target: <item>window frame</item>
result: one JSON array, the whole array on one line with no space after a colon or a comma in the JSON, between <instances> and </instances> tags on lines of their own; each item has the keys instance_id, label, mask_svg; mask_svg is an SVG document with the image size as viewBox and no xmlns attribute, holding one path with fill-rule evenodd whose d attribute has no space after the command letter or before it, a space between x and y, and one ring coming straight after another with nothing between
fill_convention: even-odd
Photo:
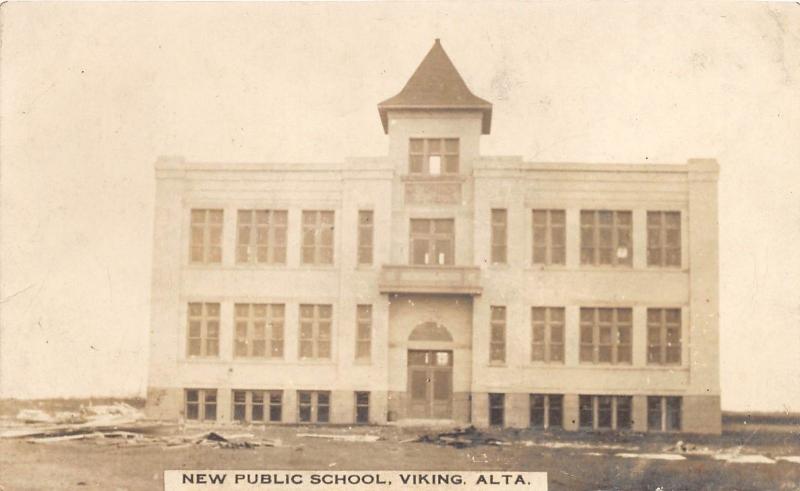
<instances>
[{"instance_id":1,"label":"window frame","mask_svg":"<svg viewBox=\"0 0 800 491\"><path fill-rule=\"evenodd\" d=\"M297 390L297 419L298 423L315 424L326 424L330 423L331 396L331 391L305 390ZM308 406L309 414L309 419L305 421L302 417L302 409ZM309 402L305 404L302 400L304 395L309 395ZM326 396L326 402L323 404L320 402L321 396ZM325 414L324 419L320 419L320 414ZM319 409L323 407L327 409L323 412Z\"/></svg>"},{"instance_id":2,"label":"window frame","mask_svg":"<svg viewBox=\"0 0 800 491\"><path fill-rule=\"evenodd\" d=\"M356 326L355 359L359 361L366 362L371 361L372 343L373 317L373 311L372 304L358 304L356 307Z\"/></svg>"},{"instance_id":3,"label":"window frame","mask_svg":"<svg viewBox=\"0 0 800 491\"><path fill-rule=\"evenodd\" d=\"M670 308L648 308L646 313L647 317L646 327L647 331L647 364L655 366L681 366L683 362L683 316L681 307L674 307ZM677 332L677 342L669 341L671 332ZM677 355L677 360L671 360L671 355ZM669 321L670 315L677 321Z\"/></svg>"},{"instance_id":4,"label":"window frame","mask_svg":"<svg viewBox=\"0 0 800 491\"><path fill-rule=\"evenodd\" d=\"M490 323L489 356L489 363L493 365L505 365L507 356L507 311L506 306L494 305L490 307ZM499 353L499 357L494 356Z\"/></svg>"},{"instance_id":5,"label":"window frame","mask_svg":"<svg viewBox=\"0 0 800 491\"><path fill-rule=\"evenodd\" d=\"M580 264L583 266L632 268L634 251L633 246L633 214L631 210L586 209L580 211ZM601 242L602 230L607 230L610 235L610 245L605 248ZM610 249L610 262L604 262L601 250ZM619 258L619 250L624 246L627 250L627 255L623 258ZM606 214L610 214L610 224L602 223L601 218ZM587 236L591 231L592 243L587 246ZM587 260L587 251L591 252L591 260ZM627 223L621 223L621 217L626 217ZM623 244L622 237L627 236L627 243ZM586 217L591 216L591 223L587 223Z\"/></svg>"},{"instance_id":6,"label":"window frame","mask_svg":"<svg viewBox=\"0 0 800 491\"><path fill-rule=\"evenodd\" d=\"M491 231L490 248L490 254L491 264L497 265L508 264L508 210L505 208L492 208L490 211L490 227Z\"/></svg>"},{"instance_id":7,"label":"window frame","mask_svg":"<svg viewBox=\"0 0 800 491\"><path fill-rule=\"evenodd\" d=\"M633 397L630 395L590 395L580 394L578 404L578 428L582 431L614 431L618 432L629 431L633 429ZM602 411L608 411L610 420L608 425L601 425ZM587 406L587 401L591 416L591 425L587 425L584 419L585 413ZM607 407L602 403L606 402L609 402ZM627 418L620 417L627 414Z\"/></svg>"},{"instance_id":8,"label":"window frame","mask_svg":"<svg viewBox=\"0 0 800 491\"><path fill-rule=\"evenodd\" d=\"M221 317L221 306L220 302L188 302L187 306L186 341L186 357L191 359L208 358L219 358ZM196 322L199 323L199 336L192 336L192 324ZM199 346L199 353L192 353L192 340L198 340ZM214 324L216 324L216 336L210 336L209 333ZM199 306L200 310L200 314L193 314L193 306ZM216 315L208 312L215 307Z\"/></svg>"},{"instance_id":9,"label":"window frame","mask_svg":"<svg viewBox=\"0 0 800 491\"><path fill-rule=\"evenodd\" d=\"M236 264L242 265L249 264L264 264L287 265L288 225L288 211L284 209L238 209L237 213L236 238ZM261 214L265 215L266 220L262 222L259 219ZM242 239L247 234L247 240Z\"/></svg>"},{"instance_id":10,"label":"window frame","mask_svg":"<svg viewBox=\"0 0 800 491\"><path fill-rule=\"evenodd\" d=\"M186 421L216 421L219 415L218 410L218 390L206 388L184 388L184 411L183 416ZM196 406L197 418L189 418L189 405ZM191 392L197 392L197 401L191 401L189 396ZM208 418L209 407L213 407L213 418ZM211 395L214 400L209 400Z\"/></svg>"},{"instance_id":11,"label":"window frame","mask_svg":"<svg viewBox=\"0 0 800 491\"><path fill-rule=\"evenodd\" d=\"M489 426L496 427L505 427L506 418L505 415L505 406L506 398L504 393L489 393L487 398L489 411L488 410L489 422Z\"/></svg>"},{"instance_id":12,"label":"window frame","mask_svg":"<svg viewBox=\"0 0 800 491\"><path fill-rule=\"evenodd\" d=\"M543 209L533 208L531 212L531 264L535 266L547 266L551 265L562 266L566 264L567 245L566 222L566 209ZM544 223L537 223L537 215L544 216ZM544 259L537 258L537 251L544 253ZM561 245L556 245L558 236L561 240ZM556 254L557 249L561 254ZM543 233L544 237L539 236Z\"/></svg>"},{"instance_id":13,"label":"window frame","mask_svg":"<svg viewBox=\"0 0 800 491\"><path fill-rule=\"evenodd\" d=\"M374 261L374 210L363 209L358 211L358 218L357 254L356 261L359 266L363 266L372 265Z\"/></svg>"},{"instance_id":14,"label":"window frame","mask_svg":"<svg viewBox=\"0 0 800 491\"><path fill-rule=\"evenodd\" d=\"M563 423L564 419L564 394L547 394L533 393L529 395L529 428L545 430L551 430L555 429L562 430L564 427ZM538 425L534 423L534 412L539 407L534 401L541 401L542 420L542 424ZM556 424L553 419L558 419ZM553 417L557 414L558 418Z\"/></svg>"},{"instance_id":15,"label":"window frame","mask_svg":"<svg viewBox=\"0 0 800 491\"><path fill-rule=\"evenodd\" d=\"M408 151L408 174L415 176L453 176L460 174L460 139L456 137L442 137L438 138L420 137L409 138ZM431 157L440 157L440 169L438 173L431 172ZM447 144L455 142L455 150L449 149ZM454 170L450 169L451 157L456 165ZM419 170L414 169L418 166L415 162L415 158L419 158ZM415 146L418 141L423 148L417 150ZM438 150L432 150L433 145L438 146Z\"/></svg>"},{"instance_id":16,"label":"window frame","mask_svg":"<svg viewBox=\"0 0 800 491\"><path fill-rule=\"evenodd\" d=\"M224 224L224 208L190 208L189 252L189 263L198 265L205 264L221 264L223 260ZM200 259L196 258L195 253L199 251ZM197 220L201 214L203 220ZM196 235L199 231L200 237ZM218 216L218 220L213 219Z\"/></svg>"},{"instance_id":17,"label":"window frame","mask_svg":"<svg viewBox=\"0 0 800 491\"><path fill-rule=\"evenodd\" d=\"M565 359L566 307L538 306L534 306L530 308L531 328L531 353L530 360L532 363L555 364L564 365ZM554 334L558 328L560 331L561 342L554 341ZM542 341L537 343L537 329L541 329L542 333ZM536 359L537 347L541 346L542 359ZM542 311L544 316L542 321L537 320L536 311ZM560 312L560 321L554 318L554 312ZM554 353L558 353L558 357L553 356Z\"/></svg>"},{"instance_id":18,"label":"window frame","mask_svg":"<svg viewBox=\"0 0 800 491\"><path fill-rule=\"evenodd\" d=\"M286 309L285 304L271 303L234 303L233 313L234 317L233 324L234 329L233 336L233 359L283 359L285 351L285 329ZM264 343L263 354L254 354L255 343L258 339ZM263 323L263 338L255 338L258 323ZM244 339L245 354L239 353L240 339ZM245 332L244 338L240 336L239 327L244 322ZM264 316L259 318L256 314L259 308L264 308ZM240 315L240 308L246 308L248 313L244 316Z\"/></svg>"},{"instance_id":19,"label":"window frame","mask_svg":"<svg viewBox=\"0 0 800 491\"><path fill-rule=\"evenodd\" d=\"M683 259L682 248L682 211L655 211L647 210L646 215L647 237L647 266L661 268L681 268ZM677 245L670 245L668 239L670 231L676 233ZM671 226L669 218L678 218ZM672 261L668 260L672 257Z\"/></svg>"},{"instance_id":20,"label":"window frame","mask_svg":"<svg viewBox=\"0 0 800 491\"><path fill-rule=\"evenodd\" d=\"M580 307L579 318L579 363L587 365L623 365L632 366L633 362L633 309L629 307ZM601 361L601 351L604 347L610 350L609 361ZM601 312L611 310L611 322L601 320ZM610 329L609 342L602 342L602 332L605 328ZM584 336L586 327L592 328L592 340L586 340ZM592 318L591 322L584 320L584 314L587 310L592 312ZM628 342L624 344L621 340L623 329L627 330ZM591 347L592 358L590 360L585 357L587 347ZM627 312L628 322L619 319L621 312ZM620 360L620 352L627 353L627 360ZM626 348L625 352L620 350L620 348Z\"/></svg>"},{"instance_id":21,"label":"window frame","mask_svg":"<svg viewBox=\"0 0 800 491\"><path fill-rule=\"evenodd\" d=\"M409 264L416 266L446 266L455 264L455 256L456 226L454 218L415 218L409 218ZM422 264L415 261L415 245L418 241L425 243L425 258L435 257L436 261L432 263L428 260ZM441 232L437 231L437 226L445 223L449 224L450 232ZM415 223L420 225L427 222L427 231L423 232L419 231L422 227L415 227ZM439 248L440 242L447 242L447 247L443 253ZM439 263L437 254L444 254L444 262Z\"/></svg>"},{"instance_id":22,"label":"window frame","mask_svg":"<svg viewBox=\"0 0 800 491\"><path fill-rule=\"evenodd\" d=\"M683 425L683 401L681 396L647 396L647 431L663 433L678 432L682 431ZM653 417L654 413L657 417L658 421L658 426L653 425ZM670 418L676 414L678 415L675 419ZM677 404L670 407L670 403L677 403Z\"/></svg>"},{"instance_id":23,"label":"window frame","mask_svg":"<svg viewBox=\"0 0 800 491\"><path fill-rule=\"evenodd\" d=\"M231 392L232 415L231 419L234 421L240 421L244 423L277 423L282 422L283 410L283 390L263 390L233 389ZM253 409L257 406L261 406L262 419L257 419L253 417ZM237 416L237 407L242 407L244 411L243 418L239 419ZM237 402L236 397L237 393L244 394L245 398L244 402ZM254 401L256 393L261 395L261 403L257 405ZM277 419L273 417L273 409L277 407L278 415ZM277 395L278 402L275 403L273 397Z\"/></svg>"},{"instance_id":24,"label":"window frame","mask_svg":"<svg viewBox=\"0 0 800 491\"><path fill-rule=\"evenodd\" d=\"M336 214L334 210L314 210L301 210L301 246L300 263L304 266L332 266L335 261L335 246L336 242L335 231ZM323 239L329 235L329 242ZM311 258L306 256L310 252Z\"/></svg>"},{"instance_id":25,"label":"window frame","mask_svg":"<svg viewBox=\"0 0 800 491\"><path fill-rule=\"evenodd\" d=\"M370 416L371 394L369 391L354 391L354 406L355 410L354 421L357 424L370 424ZM359 396L366 396L366 402L360 401ZM365 410L366 414L363 414Z\"/></svg>"},{"instance_id":26,"label":"window frame","mask_svg":"<svg viewBox=\"0 0 800 491\"><path fill-rule=\"evenodd\" d=\"M315 360L333 360L332 348L333 342L333 304L299 304L298 358L300 361ZM311 331L311 337L303 337L304 324L310 323ZM304 343L311 343L311 356L304 356ZM321 325L327 322L328 326L328 332L327 336L322 336L321 331ZM312 317L304 316L304 308L312 307ZM320 348L326 345L327 353L325 356L320 356ZM330 311L330 315L326 317L322 315L324 310Z\"/></svg>"}]
</instances>

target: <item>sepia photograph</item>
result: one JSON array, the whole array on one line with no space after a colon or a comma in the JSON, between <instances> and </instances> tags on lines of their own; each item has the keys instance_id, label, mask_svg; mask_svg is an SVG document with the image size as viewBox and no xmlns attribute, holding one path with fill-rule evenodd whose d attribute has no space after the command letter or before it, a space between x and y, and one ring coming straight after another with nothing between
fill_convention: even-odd
<instances>
[{"instance_id":1,"label":"sepia photograph","mask_svg":"<svg viewBox=\"0 0 800 491\"><path fill-rule=\"evenodd\" d=\"M0 490L183 490L380 491L485 490L800 490L800 194L800 2L573 1L561 2L7 2L0 4Z\"/></svg>"}]
</instances>

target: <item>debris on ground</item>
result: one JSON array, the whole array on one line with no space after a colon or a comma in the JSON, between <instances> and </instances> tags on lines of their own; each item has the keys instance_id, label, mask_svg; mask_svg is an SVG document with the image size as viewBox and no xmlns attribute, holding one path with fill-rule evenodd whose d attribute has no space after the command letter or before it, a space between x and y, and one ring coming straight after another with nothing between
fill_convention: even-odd
<instances>
[{"instance_id":1,"label":"debris on ground","mask_svg":"<svg viewBox=\"0 0 800 491\"><path fill-rule=\"evenodd\" d=\"M416 442L430 443L458 448L464 448L482 445L490 445L501 446L510 444L502 440L488 435L479 431L473 426L471 426L461 429L457 429L454 431L435 434L426 434L412 440Z\"/></svg>"},{"instance_id":2,"label":"debris on ground","mask_svg":"<svg viewBox=\"0 0 800 491\"><path fill-rule=\"evenodd\" d=\"M165 449L174 449L200 445L231 449L280 446L281 441L257 438L251 433L240 433L227 435L214 431L208 431L193 435L157 435L163 424L140 421L145 417L139 410L127 404L117 403L112 405L94 405L81 407L79 411L71 412L59 412L51 414L39 409L27 409L19 411L15 420L22 425L0 431L0 439L25 438L26 443L43 444L83 440L91 440L100 445L114 445L118 447L131 447L151 445L158 445Z\"/></svg>"},{"instance_id":3,"label":"debris on ground","mask_svg":"<svg viewBox=\"0 0 800 491\"><path fill-rule=\"evenodd\" d=\"M304 433L300 433L296 435L299 437L315 438L328 439L336 441L357 442L374 442L380 440L381 436L366 434L362 435L358 434L326 434Z\"/></svg>"}]
</instances>

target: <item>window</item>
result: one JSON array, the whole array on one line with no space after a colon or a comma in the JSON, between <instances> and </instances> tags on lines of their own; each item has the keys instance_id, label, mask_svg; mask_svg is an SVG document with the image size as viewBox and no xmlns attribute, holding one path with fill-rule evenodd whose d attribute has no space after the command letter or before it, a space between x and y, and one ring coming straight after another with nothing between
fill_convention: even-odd
<instances>
[{"instance_id":1,"label":"window","mask_svg":"<svg viewBox=\"0 0 800 491\"><path fill-rule=\"evenodd\" d=\"M632 396L581 395L579 398L579 428L592 430L605 429L623 430L632 428Z\"/></svg>"},{"instance_id":2,"label":"window","mask_svg":"<svg viewBox=\"0 0 800 491\"><path fill-rule=\"evenodd\" d=\"M581 263L587 265L631 266L633 253L631 244L632 230L632 220L631 211L581 210Z\"/></svg>"},{"instance_id":3,"label":"window","mask_svg":"<svg viewBox=\"0 0 800 491\"><path fill-rule=\"evenodd\" d=\"M370 392L355 392L356 423L363 424L369 423L369 414Z\"/></svg>"},{"instance_id":4,"label":"window","mask_svg":"<svg viewBox=\"0 0 800 491\"><path fill-rule=\"evenodd\" d=\"M302 264L333 264L334 211L312 211L304 210L302 213L302 226L303 230L302 247Z\"/></svg>"},{"instance_id":5,"label":"window","mask_svg":"<svg viewBox=\"0 0 800 491\"><path fill-rule=\"evenodd\" d=\"M298 419L300 422L319 423L325 423L329 422L330 410L330 391L298 391Z\"/></svg>"},{"instance_id":6,"label":"window","mask_svg":"<svg viewBox=\"0 0 800 491\"><path fill-rule=\"evenodd\" d=\"M632 308L580 308L580 362L588 363L630 364L632 360Z\"/></svg>"},{"instance_id":7,"label":"window","mask_svg":"<svg viewBox=\"0 0 800 491\"><path fill-rule=\"evenodd\" d=\"M214 357L218 356L219 346L219 337L220 303L188 303L188 329L187 352L188 356L193 356Z\"/></svg>"},{"instance_id":8,"label":"window","mask_svg":"<svg viewBox=\"0 0 800 491\"><path fill-rule=\"evenodd\" d=\"M495 264L503 264L507 262L507 210L503 209L491 209L491 261Z\"/></svg>"},{"instance_id":9,"label":"window","mask_svg":"<svg viewBox=\"0 0 800 491\"><path fill-rule=\"evenodd\" d=\"M233 419L237 421L248 422L280 422L282 419L282 391L255 391L233 390Z\"/></svg>"},{"instance_id":10,"label":"window","mask_svg":"<svg viewBox=\"0 0 800 491\"><path fill-rule=\"evenodd\" d=\"M235 340L234 357L272 357L279 358L283 356L285 306L282 304L235 304L234 308L235 314Z\"/></svg>"},{"instance_id":11,"label":"window","mask_svg":"<svg viewBox=\"0 0 800 491\"><path fill-rule=\"evenodd\" d=\"M217 393L216 389L186 389L184 393L185 397L185 420L214 421L217 417Z\"/></svg>"},{"instance_id":12,"label":"window","mask_svg":"<svg viewBox=\"0 0 800 491\"><path fill-rule=\"evenodd\" d=\"M425 175L458 174L459 170L459 140L455 138L437 139L433 139L411 138L409 144L409 174Z\"/></svg>"},{"instance_id":13,"label":"window","mask_svg":"<svg viewBox=\"0 0 800 491\"><path fill-rule=\"evenodd\" d=\"M504 363L506 359L506 308L501 306L492 306L491 309L490 355L490 362L495 363Z\"/></svg>"},{"instance_id":14,"label":"window","mask_svg":"<svg viewBox=\"0 0 800 491\"><path fill-rule=\"evenodd\" d=\"M300 358L311 358L326 359L331 357L331 339L332 305L320 305L300 304L300 320L299 353Z\"/></svg>"},{"instance_id":15,"label":"window","mask_svg":"<svg viewBox=\"0 0 800 491\"><path fill-rule=\"evenodd\" d=\"M358 244L357 261L359 265L368 265L373 263L373 211L369 210L360 210L358 213Z\"/></svg>"},{"instance_id":16,"label":"window","mask_svg":"<svg viewBox=\"0 0 800 491\"><path fill-rule=\"evenodd\" d=\"M681 431L681 417L682 397L670 397L652 396L647 398L648 418L648 431L653 431L657 432L666 431Z\"/></svg>"},{"instance_id":17,"label":"window","mask_svg":"<svg viewBox=\"0 0 800 491\"><path fill-rule=\"evenodd\" d=\"M545 394L530 394L530 426L533 428L547 429L552 428L563 428L563 395Z\"/></svg>"},{"instance_id":18,"label":"window","mask_svg":"<svg viewBox=\"0 0 800 491\"><path fill-rule=\"evenodd\" d=\"M492 426L504 426L504 412L505 394L497 393L489 393L489 424Z\"/></svg>"},{"instance_id":19,"label":"window","mask_svg":"<svg viewBox=\"0 0 800 491\"><path fill-rule=\"evenodd\" d=\"M286 264L287 224L287 210L238 210L237 216L238 220L237 229L237 263L255 263Z\"/></svg>"},{"instance_id":20,"label":"window","mask_svg":"<svg viewBox=\"0 0 800 491\"><path fill-rule=\"evenodd\" d=\"M564 337L565 309L562 307L533 307L531 316L532 328L532 352L531 360L535 362L542 362L563 363L564 359Z\"/></svg>"},{"instance_id":21,"label":"window","mask_svg":"<svg viewBox=\"0 0 800 491\"><path fill-rule=\"evenodd\" d=\"M357 305L357 326L356 349L356 359L369 359L371 356L372 319L372 305Z\"/></svg>"},{"instance_id":22,"label":"window","mask_svg":"<svg viewBox=\"0 0 800 491\"><path fill-rule=\"evenodd\" d=\"M410 238L411 264L422 265L449 265L454 263L454 219L410 219Z\"/></svg>"},{"instance_id":23,"label":"window","mask_svg":"<svg viewBox=\"0 0 800 491\"><path fill-rule=\"evenodd\" d=\"M679 212L647 211L648 244L647 255L648 266L681 267L681 217Z\"/></svg>"},{"instance_id":24,"label":"window","mask_svg":"<svg viewBox=\"0 0 800 491\"><path fill-rule=\"evenodd\" d=\"M223 210L215 209L191 209L191 234L190 257L191 262L196 263L221 263L222 254Z\"/></svg>"},{"instance_id":25,"label":"window","mask_svg":"<svg viewBox=\"0 0 800 491\"><path fill-rule=\"evenodd\" d=\"M533 264L565 264L566 239L565 230L565 210L533 210L533 253L532 260Z\"/></svg>"},{"instance_id":26,"label":"window","mask_svg":"<svg viewBox=\"0 0 800 491\"><path fill-rule=\"evenodd\" d=\"M647 354L648 364L681 364L681 309L647 309L648 350Z\"/></svg>"}]
</instances>

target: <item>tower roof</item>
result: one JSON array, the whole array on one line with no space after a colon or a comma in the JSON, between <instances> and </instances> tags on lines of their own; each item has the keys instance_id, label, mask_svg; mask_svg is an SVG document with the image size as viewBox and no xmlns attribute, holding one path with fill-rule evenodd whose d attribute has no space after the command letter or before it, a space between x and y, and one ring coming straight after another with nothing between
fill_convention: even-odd
<instances>
[{"instance_id":1,"label":"tower roof","mask_svg":"<svg viewBox=\"0 0 800 491\"><path fill-rule=\"evenodd\" d=\"M482 111L482 134L489 134L491 125L492 104L474 95L469 89L441 45L440 40L436 38L435 43L401 91L396 95L378 104L378 109L384 129L388 134L388 123L387 110L437 110Z\"/></svg>"}]
</instances>

